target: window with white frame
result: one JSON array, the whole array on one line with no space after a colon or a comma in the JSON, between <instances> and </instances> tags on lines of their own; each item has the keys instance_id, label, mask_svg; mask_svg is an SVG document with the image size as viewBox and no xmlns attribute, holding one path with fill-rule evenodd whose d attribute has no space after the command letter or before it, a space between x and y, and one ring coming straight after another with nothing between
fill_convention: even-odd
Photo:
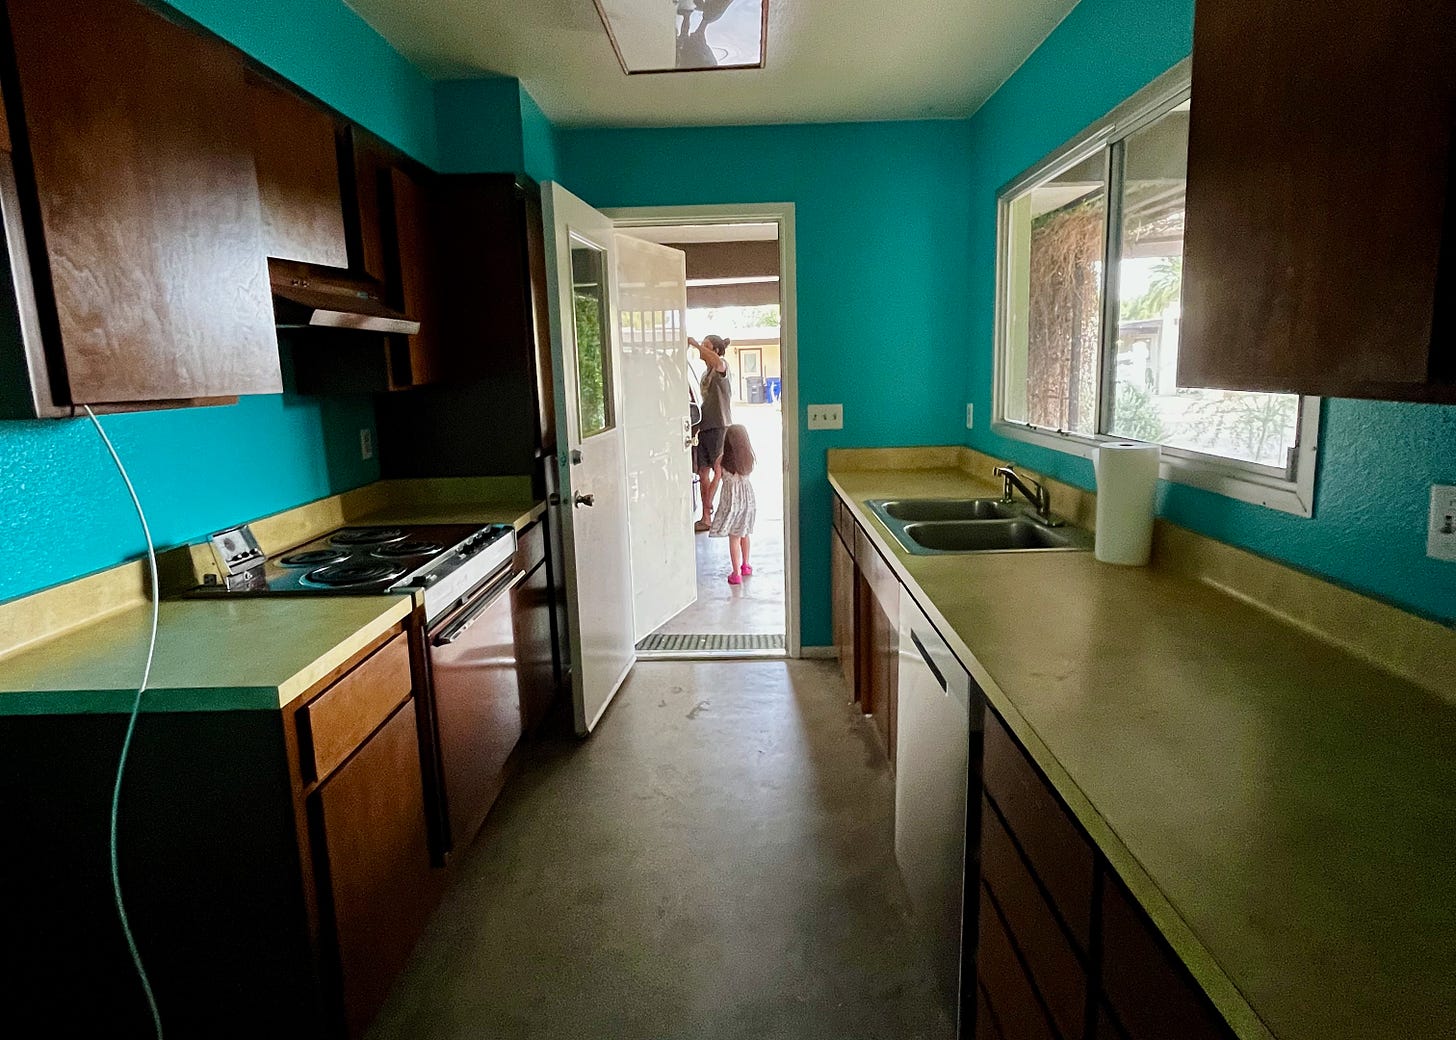
<instances>
[{"instance_id":1,"label":"window with white frame","mask_svg":"<svg viewBox=\"0 0 1456 1040\"><path fill-rule=\"evenodd\" d=\"M995 429L1005 435L1088 456L1102 440L1148 440L1163 445L1163 477L1286 511L1311 515L1319 401L1292 395L1178 387L1177 381L1188 123L1191 105L1189 67L1185 61L1001 190L998 200L997 374Z\"/></svg>"}]
</instances>

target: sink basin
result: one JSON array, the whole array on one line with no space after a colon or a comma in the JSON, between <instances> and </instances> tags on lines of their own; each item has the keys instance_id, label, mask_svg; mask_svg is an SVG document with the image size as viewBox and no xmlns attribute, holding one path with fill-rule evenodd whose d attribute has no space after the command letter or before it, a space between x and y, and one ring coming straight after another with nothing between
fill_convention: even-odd
<instances>
[{"instance_id":1,"label":"sink basin","mask_svg":"<svg viewBox=\"0 0 1456 1040\"><path fill-rule=\"evenodd\" d=\"M885 500L871 503L872 508L891 518L904 521L935 521L1013 519L1021 516L1021 509L1014 503L1008 503L992 498L970 499L923 499Z\"/></svg>"},{"instance_id":2,"label":"sink basin","mask_svg":"<svg viewBox=\"0 0 1456 1040\"><path fill-rule=\"evenodd\" d=\"M1090 548L1090 535L1076 528L1064 527L1053 528L1032 520L1019 519L923 522L905 524L903 530L909 549L940 553L960 553L1024 550L1070 550Z\"/></svg>"},{"instance_id":3,"label":"sink basin","mask_svg":"<svg viewBox=\"0 0 1456 1040\"><path fill-rule=\"evenodd\" d=\"M918 555L1041 551L1086 551L1092 548L1094 539L1090 532L1067 525L1053 525L1042 522L1026 504L985 497L958 499L903 499L869 500L865 503L907 552Z\"/></svg>"}]
</instances>

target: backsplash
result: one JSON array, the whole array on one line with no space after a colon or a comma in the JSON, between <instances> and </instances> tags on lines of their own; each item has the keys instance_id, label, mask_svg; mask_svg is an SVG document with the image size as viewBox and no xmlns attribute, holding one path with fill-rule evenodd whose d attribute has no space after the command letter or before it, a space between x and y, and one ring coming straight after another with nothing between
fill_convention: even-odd
<instances>
[{"instance_id":1,"label":"backsplash","mask_svg":"<svg viewBox=\"0 0 1456 1040\"><path fill-rule=\"evenodd\" d=\"M356 487L379 478L378 462L360 460L358 429L374 427L373 401L365 395L320 399L278 395L244 398L237 405L103 416L102 420L134 482L159 549L198 538L222 527ZM0 422L0 537L7 546L8 565L0 575L0 600L6 600L115 565L144 553L144 541L125 487L88 419Z\"/></svg>"}]
</instances>

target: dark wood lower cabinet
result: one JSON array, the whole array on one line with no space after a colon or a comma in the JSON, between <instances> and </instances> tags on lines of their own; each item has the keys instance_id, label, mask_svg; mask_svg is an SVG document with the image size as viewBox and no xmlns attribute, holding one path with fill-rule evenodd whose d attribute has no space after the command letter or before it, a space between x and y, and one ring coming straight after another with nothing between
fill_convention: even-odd
<instances>
[{"instance_id":1,"label":"dark wood lower cabinet","mask_svg":"<svg viewBox=\"0 0 1456 1040\"><path fill-rule=\"evenodd\" d=\"M1079 1038L1084 1034L1088 983L1087 972L1074 945L994 809L983 798L981 853L982 877L987 888L995 894L1011 931L1016 935L1024 963L1062 1038Z\"/></svg>"},{"instance_id":2,"label":"dark wood lower cabinet","mask_svg":"<svg viewBox=\"0 0 1456 1040\"><path fill-rule=\"evenodd\" d=\"M1034 987L1018 958L1013 942L992 900L983 888L979 916L979 942L977 969L986 1002L994 1009L995 1018L1005 1036L1019 1040L1058 1040ZM981 1032L981 1036L996 1035Z\"/></svg>"},{"instance_id":3,"label":"dark wood lower cabinet","mask_svg":"<svg viewBox=\"0 0 1456 1040\"><path fill-rule=\"evenodd\" d=\"M894 572L862 528L854 525L854 563L856 570L856 621L855 644L856 690L861 710L872 717L892 768L895 763L897 733L895 724L899 642L899 597L903 593ZM846 522L852 524L846 511Z\"/></svg>"},{"instance_id":4,"label":"dark wood lower cabinet","mask_svg":"<svg viewBox=\"0 0 1456 1040\"><path fill-rule=\"evenodd\" d=\"M127 910L170 1037L327 1039L361 1035L413 945L443 887L444 871L432 869L418 714L423 708L408 661L416 629L400 628L374 642L283 709L143 713L138 723L121 802L120 869ZM116 918L107 857L110 789L127 720L123 714L0 717L0 798L6 830L0 886L8 895L0 938L0 1036L150 1036L152 1023Z\"/></svg>"},{"instance_id":5,"label":"dark wood lower cabinet","mask_svg":"<svg viewBox=\"0 0 1456 1040\"><path fill-rule=\"evenodd\" d=\"M837 527L831 534L831 583L833 634L835 651L851 700L856 696L856 641L855 637L856 615L856 577L854 557Z\"/></svg>"},{"instance_id":6,"label":"dark wood lower cabinet","mask_svg":"<svg viewBox=\"0 0 1456 1040\"><path fill-rule=\"evenodd\" d=\"M1165 1037L1177 1037L1181 1040L1224 1040L1231 1035L1217 1013L1120 882L1109 877L1104 885L1102 901L1102 987L1107 1004L1112 1008L1130 1040L1160 1040Z\"/></svg>"},{"instance_id":7,"label":"dark wood lower cabinet","mask_svg":"<svg viewBox=\"0 0 1456 1040\"><path fill-rule=\"evenodd\" d=\"M429 853L415 703L412 697L312 796L310 808L320 880L327 887L326 922L331 923L338 952L338 970L348 1034L361 1035L378 1010L423 929L440 887Z\"/></svg>"},{"instance_id":8,"label":"dark wood lower cabinet","mask_svg":"<svg viewBox=\"0 0 1456 1040\"><path fill-rule=\"evenodd\" d=\"M978 1024L977 1037L1119 1040L1231 1040L1232 1034L1205 995L1074 819L1004 723L988 704L981 766L984 791L980 852L981 900L977 970L984 993L977 1015L989 1006L993 1022Z\"/></svg>"}]
</instances>

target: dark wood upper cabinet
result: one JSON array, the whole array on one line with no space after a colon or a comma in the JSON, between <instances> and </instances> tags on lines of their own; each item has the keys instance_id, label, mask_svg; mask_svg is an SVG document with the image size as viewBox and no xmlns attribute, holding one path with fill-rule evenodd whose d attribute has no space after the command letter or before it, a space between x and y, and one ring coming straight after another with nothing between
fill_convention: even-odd
<instances>
[{"instance_id":1,"label":"dark wood upper cabinet","mask_svg":"<svg viewBox=\"0 0 1456 1040\"><path fill-rule=\"evenodd\" d=\"M258 79L249 82L249 97L266 256L344 269L349 264L339 166L338 130L331 113L284 89Z\"/></svg>"},{"instance_id":2,"label":"dark wood upper cabinet","mask_svg":"<svg viewBox=\"0 0 1456 1040\"><path fill-rule=\"evenodd\" d=\"M538 187L514 175L473 174L437 176L429 181L429 201L437 217L434 229L431 312L420 318L435 338L437 371L444 375L434 386L381 400L378 406L383 470L390 477L541 475L542 466L554 469L555 434L543 233Z\"/></svg>"},{"instance_id":3,"label":"dark wood upper cabinet","mask_svg":"<svg viewBox=\"0 0 1456 1040\"><path fill-rule=\"evenodd\" d=\"M1456 401L1456 361L1450 331L1452 301L1451 150L1456 113L1456 44L1448 4L1409 0L1373 5L1355 0L1291 3L1274 0L1198 0L1195 20L1179 385L1407 400ZM1447 289L1438 289L1443 264Z\"/></svg>"},{"instance_id":4,"label":"dark wood upper cabinet","mask_svg":"<svg viewBox=\"0 0 1456 1040\"><path fill-rule=\"evenodd\" d=\"M34 272L48 356L70 403L125 406L281 392L282 385L263 237L244 64L234 50L128 0L8 0L13 68L7 72L20 89L10 112L24 111L24 127L11 120L21 192L33 196L39 218L32 255L45 257Z\"/></svg>"}]
</instances>

